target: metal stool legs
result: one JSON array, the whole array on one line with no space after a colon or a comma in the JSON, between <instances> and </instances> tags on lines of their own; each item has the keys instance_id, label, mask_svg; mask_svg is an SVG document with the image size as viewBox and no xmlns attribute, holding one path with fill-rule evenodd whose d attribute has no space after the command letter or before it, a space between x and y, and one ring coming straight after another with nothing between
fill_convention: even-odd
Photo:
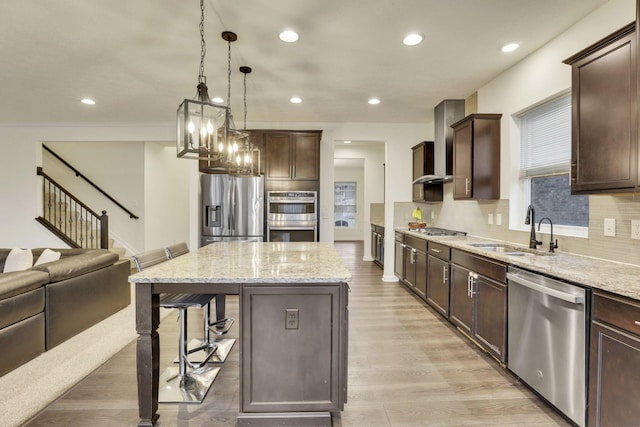
<instances>
[{"instance_id":1,"label":"metal stool legs","mask_svg":"<svg viewBox=\"0 0 640 427\"><path fill-rule=\"evenodd\" d=\"M187 346L187 307L177 307L179 311L180 332L179 337L179 368L171 367L167 368L160 378L158 395L160 403L201 403L220 370L220 367L206 367L207 362L216 354L216 346L205 345L189 350ZM188 360L188 355L200 351L205 351L204 360L200 363L193 363Z\"/></svg>"},{"instance_id":2,"label":"metal stool legs","mask_svg":"<svg viewBox=\"0 0 640 427\"><path fill-rule=\"evenodd\" d=\"M188 346L189 360L193 363L203 364L207 354L203 349L209 349L215 346L214 354L208 360L214 363L223 363L232 349L236 340L233 338L221 338L228 333L235 320L232 318L223 318L219 320L211 321L211 304L209 303L204 308L204 327L202 339L193 339L189 342ZM216 295L216 313L220 313L219 306L219 302L220 295ZM222 299L222 305L224 308L224 299ZM179 358L175 361L179 363Z\"/></svg>"}]
</instances>

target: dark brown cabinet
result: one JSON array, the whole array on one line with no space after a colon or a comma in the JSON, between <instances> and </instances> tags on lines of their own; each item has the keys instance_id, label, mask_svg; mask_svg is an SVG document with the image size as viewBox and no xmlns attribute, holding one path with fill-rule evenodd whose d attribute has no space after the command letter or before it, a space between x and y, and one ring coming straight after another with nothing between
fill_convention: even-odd
<instances>
[{"instance_id":1,"label":"dark brown cabinet","mask_svg":"<svg viewBox=\"0 0 640 427\"><path fill-rule=\"evenodd\" d=\"M637 98L637 72L635 22L563 61L572 66L572 141L571 164L571 190L573 194L582 194L604 192L631 191L638 185Z\"/></svg>"},{"instance_id":2,"label":"dark brown cabinet","mask_svg":"<svg viewBox=\"0 0 640 427\"><path fill-rule=\"evenodd\" d=\"M426 295L427 279L427 244L426 240L417 238L410 236L404 236L404 258L403 256L404 268L403 283L422 298L424 299Z\"/></svg>"},{"instance_id":3,"label":"dark brown cabinet","mask_svg":"<svg viewBox=\"0 0 640 427\"><path fill-rule=\"evenodd\" d=\"M453 164L453 199L500 199L500 124L501 114L472 114L451 125L454 131L453 144L454 159Z\"/></svg>"},{"instance_id":4,"label":"dark brown cabinet","mask_svg":"<svg viewBox=\"0 0 640 427\"><path fill-rule=\"evenodd\" d=\"M434 161L434 141L425 141L412 147L413 169L413 181L424 175L435 174ZM422 183L420 184L412 184L412 201L417 202L443 201L443 183L432 183L428 184Z\"/></svg>"},{"instance_id":5,"label":"dark brown cabinet","mask_svg":"<svg viewBox=\"0 0 640 427\"><path fill-rule=\"evenodd\" d=\"M269 132L264 134L264 144L266 151L266 161L265 180L308 180L315 181L319 180L320 148L320 142L321 132Z\"/></svg>"},{"instance_id":6,"label":"dark brown cabinet","mask_svg":"<svg viewBox=\"0 0 640 427\"><path fill-rule=\"evenodd\" d=\"M405 246L404 241L404 235L401 233L395 232L394 253L394 273L400 281L404 280L404 250Z\"/></svg>"},{"instance_id":7,"label":"dark brown cabinet","mask_svg":"<svg viewBox=\"0 0 640 427\"><path fill-rule=\"evenodd\" d=\"M593 298L591 334L588 417L590 426L626 426L637 425L640 417L640 369L636 369L640 364L640 303L621 297L595 291Z\"/></svg>"},{"instance_id":8,"label":"dark brown cabinet","mask_svg":"<svg viewBox=\"0 0 640 427\"><path fill-rule=\"evenodd\" d=\"M371 225L371 255L375 263L379 266L383 268L384 266L384 227L372 224Z\"/></svg>"},{"instance_id":9,"label":"dark brown cabinet","mask_svg":"<svg viewBox=\"0 0 640 427\"><path fill-rule=\"evenodd\" d=\"M427 270L428 274L427 283L426 301L430 305L444 316L449 318L449 300L450 296L449 283L449 266L450 248L430 241L428 245Z\"/></svg>"},{"instance_id":10,"label":"dark brown cabinet","mask_svg":"<svg viewBox=\"0 0 640 427\"><path fill-rule=\"evenodd\" d=\"M473 338L484 349L501 361L506 363L507 313L506 265L501 263L452 248L451 257L450 320Z\"/></svg>"}]
</instances>

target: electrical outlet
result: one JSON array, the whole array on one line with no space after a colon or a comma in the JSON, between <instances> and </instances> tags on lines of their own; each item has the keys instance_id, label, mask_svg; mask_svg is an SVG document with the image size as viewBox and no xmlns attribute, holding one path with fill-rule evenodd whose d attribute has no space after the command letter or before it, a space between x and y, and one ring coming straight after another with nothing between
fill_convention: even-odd
<instances>
[{"instance_id":1,"label":"electrical outlet","mask_svg":"<svg viewBox=\"0 0 640 427\"><path fill-rule=\"evenodd\" d=\"M613 218L605 218L604 221L604 236L616 237L615 236L615 219Z\"/></svg>"},{"instance_id":2,"label":"electrical outlet","mask_svg":"<svg viewBox=\"0 0 640 427\"><path fill-rule=\"evenodd\" d=\"M489 225L492 225L493 223L493 215L492 213L488 213L488 218L487 220Z\"/></svg>"},{"instance_id":3,"label":"electrical outlet","mask_svg":"<svg viewBox=\"0 0 640 427\"><path fill-rule=\"evenodd\" d=\"M640 239L640 220L632 220L631 223L631 239Z\"/></svg>"},{"instance_id":4,"label":"electrical outlet","mask_svg":"<svg viewBox=\"0 0 640 427\"><path fill-rule=\"evenodd\" d=\"M435 218L435 212L433 211L431 211L430 216L433 221Z\"/></svg>"},{"instance_id":5,"label":"electrical outlet","mask_svg":"<svg viewBox=\"0 0 640 427\"><path fill-rule=\"evenodd\" d=\"M497 215L496 213L496 225L501 226L502 224L502 214L498 213Z\"/></svg>"},{"instance_id":6,"label":"electrical outlet","mask_svg":"<svg viewBox=\"0 0 640 427\"><path fill-rule=\"evenodd\" d=\"M286 318L285 329L298 329L299 325L299 310L297 309L286 309Z\"/></svg>"}]
</instances>

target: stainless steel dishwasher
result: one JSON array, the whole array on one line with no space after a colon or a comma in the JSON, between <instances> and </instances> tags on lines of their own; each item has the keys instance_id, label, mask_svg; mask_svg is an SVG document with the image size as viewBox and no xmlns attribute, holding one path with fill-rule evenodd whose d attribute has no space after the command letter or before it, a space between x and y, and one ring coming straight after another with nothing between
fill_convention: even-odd
<instances>
[{"instance_id":1,"label":"stainless steel dishwasher","mask_svg":"<svg viewBox=\"0 0 640 427\"><path fill-rule=\"evenodd\" d=\"M586 410L586 365L587 309L589 290L510 266L507 273L508 285L508 368L522 380L579 426L585 426Z\"/></svg>"}]
</instances>

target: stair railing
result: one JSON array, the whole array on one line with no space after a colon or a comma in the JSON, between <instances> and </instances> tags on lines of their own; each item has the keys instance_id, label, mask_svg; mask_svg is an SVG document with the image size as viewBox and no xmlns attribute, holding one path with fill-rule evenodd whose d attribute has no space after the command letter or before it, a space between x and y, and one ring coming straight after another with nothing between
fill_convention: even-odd
<instances>
[{"instance_id":1,"label":"stair railing","mask_svg":"<svg viewBox=\"0 0 640 427\"><path fill-rule=\"evenodd\" d=\"M110 200L116 205L123 210L129 215L131 219L139 219L139 217L133 213L128 209L103 190L73 166L57 154L48 147L43 144L42 146L43 148L75 173L75 175L83 179L90 185Z\"/></svg>"},{"instance_id":2,"label":"stair railing","mask_svg":"<svg viewBox=\"0 0 640 427\"><path fill-rule=\"evenodd\" d=\"M72 247L81 248L108 248L108 217L104 209L101 215L97 214L44 172L41 167L37 167L37 175L43 177L43 215L35 219Z\"/></svg>"}]
</instances>

